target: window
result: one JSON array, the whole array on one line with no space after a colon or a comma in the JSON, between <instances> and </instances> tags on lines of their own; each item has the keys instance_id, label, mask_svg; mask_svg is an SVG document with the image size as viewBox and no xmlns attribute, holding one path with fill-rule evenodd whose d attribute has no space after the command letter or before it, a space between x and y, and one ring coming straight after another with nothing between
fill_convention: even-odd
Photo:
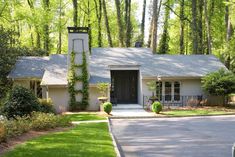
<instances>
[{"instance_id":1,"label":"window","mask_svg":"<svg viewBox=\"0 0 235 157\"><path fill-rule=\"evenodd\" d=\"M171 97L172 99L171 90L171 86L172 88L171 82L165 82L165 101L171 101L172 100Z\"/></svg>"},{"instance_id":2,"label":"window","mask_svg":"<svg viewBox=\"0 0 235 157\"><path fill-rule=\"evenodd\" d=\"M31 80L30 83L30 88L35 95L36 96L40 98L42 98L42 89L40 85L40 81Z\"/></svg>"},{"instance_id":3,"label":"window","mask_svg":"<svg viewBox=\"0 0 235 157\"><path fill-rule=\"evenodd\" d=\"M174 82L174 101L180 101L180 83L178 82Z\"/></svg>"},{"instance_id":4,"label":"window","mask_svg":"<svg viewBox=\"0 0 235 157\"><path fill-rule=\"evenodd\" d=\"M162 98L162 82L156 82L156 95L157 97L161 102Z\"/></svg>"}]
</instances>

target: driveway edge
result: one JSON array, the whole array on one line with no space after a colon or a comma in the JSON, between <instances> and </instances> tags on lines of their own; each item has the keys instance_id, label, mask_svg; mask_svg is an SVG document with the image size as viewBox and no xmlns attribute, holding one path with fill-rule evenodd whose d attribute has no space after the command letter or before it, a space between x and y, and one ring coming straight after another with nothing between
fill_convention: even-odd
<instances>
[{"instance_id":1,"label":"driveway edge","mask_svg":"<svg viewBox=\"0 0 235 157\"><path fill-rule=\"evenodd\" d=\"M233 114L227 114L211 115L193 115L177 116L162 115L156 116L119 116L109 117L109 119L141 119L139 118L147 119L151 119L166 118L179 118L194 117L216 117L231 116L235 116L234 112Z\"/></svg>"},{"instance_id":2,"label":"driveway edge","mask_svg":"<svg viewBox=\"0 0 235 157\"><path fill-rule=\"evenodd\" d=\"M114 148L116 153L117 157L122 157L120 151L118 147L117 141L114 135L113 134L111 126L111 122L109 117L107 117L109 132L109 133L112 139Z\"/></svg>"}]
</instances>

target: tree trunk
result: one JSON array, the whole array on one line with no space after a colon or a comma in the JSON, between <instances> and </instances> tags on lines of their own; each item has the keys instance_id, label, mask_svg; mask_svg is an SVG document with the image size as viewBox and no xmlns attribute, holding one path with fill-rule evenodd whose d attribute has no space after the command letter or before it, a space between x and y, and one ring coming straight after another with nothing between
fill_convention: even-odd
<instances>
[{"instance_id":1,"label":"tree trunk","mask_svg":"<svg viewBox=\"0 0 235 157\"><path fill-rule=\"evenodd\" d=\"M191 7L192 15L192 22L191 26L192 32L192 41L193 39L192 44L193 48L192 53L194 54L198 54L198 31L197 22L198 24L197 19L197 0L192 0L192 7L191 5L192 9Z\"/></svg>"},{"instance_id":2,"label":"tree trunk","mask_svg":"<svg viewBox=\"0 0 235 157\"><path fill-rule=\"evenodd\" d=\"M39 32L37 30L36 33L36 48L39 49L41 48L41 37Z\"/></svg>"},{"instance_id":3,"label":"tree trunk","mask_svg":"<svg viewBox=\"0 0 235 157\"><path fill-rule=\"evenodd\" d=\"M204 0L204 9L205 19L207 34L207 54L211 54L211 33L209 32L211 32L210 28L210 24L209 20L210 22L208 15L207 0Z\"/></svg>"},{"instance_id":4,"label":"tree trunk","mask_svg":"<svg viewBox=\"0 0 235 157\"><path fill-rule=\"evenodd\" d=\"M79 26L78 25L78 23L76 22L78 22L77 18L78 14L78 9L77 0L73 0L73 22L75 27Z\"/></svg>"},{"instance_id":5,"label":"tree trunk","mask_svg":"<svg viewBox=\"0 0 235 157\"><path fill-rule=\"evenodd\" d=\"M198 11L199 15L197 16L199 16L198 21L198 54L204 54L203 41L203 0L198 0L199 2Z\"/></svg>"},{"instance_id":6,"label":"tree trunk","mask_svg":"<svg viewBox=\"0 0 235 157\"><path fill-rule=\"evenodd\" d=\"M61 31L62 27L61 29L62 25L61 27L62 23L61 25L62 21L61 23L62 18L61 20L62 13L62 9L61 0L59 0L59 24L58 28L59 26L58 33L59 31L58 38L57 53L57 54L61 54L62 39L62 29Z\"/></svg>"},{"instance_id":7,"label":"tree trunk","mask_svg":"<svg viewBox=\"0 0 235 157\"><path fill-rule=\"evenodd\" d=\"M104 17L106 29L108 38L108 42L110 47L113 47L111 35L109 25L108 16L107 15L106 4L105 0L103 0L103 7Z\"/></svg>"},{"instance_id":8,"label":"tree trunk","mask_svg":"<svg viewBox=\"0 0 235 157\"><path fill-rule=\"evenodd\" d=\"M164 54L168 53L169 49L169 40L170 36L169 38L168 26L168 22L170 15L170 9L169 11L170 2L169 0L165 0L165 4L164 2L165 6L164 21L163 31L159 45L159 51L157 51L161 54Z\"/></svg>"},{"instance_id":9,"label":"tree trunk","mask_svg":"<svg viewBox=\"0 0 235 157\"><path fill-rule=\"evenodd\" d=\"M141 41L143 45L144 43L144 39L145 25L145 19L146 5L146 0L143 0L143 7L142 16L141 29Z\"/></svg>"},{"instance_id":10,"label":"tree trunk","mask_svg":"<svg viewBox=\"0 0 235 157\"><path fill-rule=\"evenodd\" d=\"M123 33L123 29L122 18L120 8L120 0L115 0L116 9L117 17L118 31L118 35L119 45L120 47L124 47Z\"/></svg>"},{"instance_id":11,"label":"tree trunk","mask_svg":"<svg viewBox=\"0 0 235 157\"><path fill-rule=\"evenodd\" d=\"M232 50L229 50L230 44L229 45L232 36L233 34L233 27L231 21L229 6L227 4L225 10L225 15L226 31L226 43L227 51L225 55L225 65L229 70L230 68L230 63L231 59L230 52ZM229 2L229 0L226 1Z\"/></svg>"},{"instance_id":12,"label":"tree trunk","mask_svg":"<svg viewBox=\"0 0 235 157\"><path fill-rule=\"evenodd\" d=\"M102 40L101 27L102 13L102 1L100 0L98 0L98 2L97 4L97 0L94 0L95 3L96 13L98 24L98 34L97 38L98 42L98 47L102 47Z\"/></svg>"},{"instance_id":13,"label":"tree trunk","mask_svg":"<svg viewBox=\"0 0 235 157\"><path fill-rule=\"evenodd\" d=\"M44 36L44 48L48 53L49 49L50 42L49 35L49 25L48 23L50 22L46 21L44 24L43 28L44 34L43 38ZM49 11L49 8L50 0L43 0L43 6L44 12L46 12L47 15Z\"/></svg>"},{"instance_id":14,"label":"tree trunk","mask_svg":"<svg viewBox=\"0 0 235 157\"><path fill-rule=\"evenodd\" d=\"M157 37L158 21L158 0L153 0L153 13L152 18L153 22L151 34L151 46L153 53L156 53L157 51Z\"/></svg>"},{"instance_id":15,"label":"tree trunk","mask_svg":"<svg viewBox=\"0 0 235 157\"><path fill-rule=\"evenodd\" d=\"M147 43L147 47L150 48L151 47L152 33L153 22L153 18L151 18L151 21L149 29L149 34Z\"/></svg>"},{"instance_id":16,"label":"tree trunk","mask_svg":"<svg viewBox=\"0 0 235 157\"><path fill-rule=\"evenodd\" d=\"M184 5L184 0L181 0L180 5L180 54L184 54L185 52L184 38L184 34L185 20L184 22L185 18L184 11L184 7L185 3Z\"/></svg>"},{"instance_id":17,"label":"tree trunk","mask_svg":"<svg viewBox=\"0 0 235 157\"><path fill-rule=\"evenodd\" d=\"M126 47L130 47L131 36L132 32L131 19L131 0L126 0Z\"/></svg>"}]
</instances>

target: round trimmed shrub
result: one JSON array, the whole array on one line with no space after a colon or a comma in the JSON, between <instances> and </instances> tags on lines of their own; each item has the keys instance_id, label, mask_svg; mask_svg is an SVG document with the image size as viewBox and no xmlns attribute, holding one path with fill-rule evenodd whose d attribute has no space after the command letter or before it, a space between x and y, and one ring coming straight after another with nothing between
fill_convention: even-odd
<instances>
[{"instance_id":1,"label":"round trimmed shrub","mask_svg":"<svg viewBox=\"0 0 235 157\"><path fill-rule=\"evenodd\" d=\"M105 102L103 105L103 107L104 111L108 114L110 114L110 113L112 110L112 103L108 102Z\"/></svg>"},{"instance_id":2,"label":"round trimmed shrub","mask_svg":"<svg viewBox=\"0 0 235 157\"><path fill-rule=\"evenodd\" d=\"M3 113L8 119L13 118L15 118L19 116L21 117L29 115L33 111L40 111L39 101L38 100L34 94L30 90L20 86L15 86L10 92L7 97L2 109Z\"/></svg>"},{"instance_id":3,"label":"round trimmed shrub","mask_svg":"<svg viewBox=\"0 0 235 157\"><path fill-rule=\"evenodd\" d=\"M162 106L160 102L154 102L152 105L152 111L158 114L162 111Z\"/></svg>"}]
</instances>

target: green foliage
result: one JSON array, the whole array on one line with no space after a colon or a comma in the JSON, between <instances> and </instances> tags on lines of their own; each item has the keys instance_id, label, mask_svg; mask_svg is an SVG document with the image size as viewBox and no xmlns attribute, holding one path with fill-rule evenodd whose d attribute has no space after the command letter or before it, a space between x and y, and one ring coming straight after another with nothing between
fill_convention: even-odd
<instances>
[{"instance_id":1,"label":"green foliage","mask_svg":"<svg viewBox=\"0 0 235 157\"><path fill-rule=\"evenodd\" d=\"M154 102L152 105L152 111L155 113L159 114L162 110L162 106L160 102Z\"/></svg>"},{"instance_id":2,"label":"green foliage","mask_svg":"<svg viewBox=\"0 0 235 157\"><path fill-rule=\"evenodd\" d=\"M3 114L8 118L14 118L18 116L22 116L29 115L33 111L39 111L40 109L38 100L34 94L30 90L20 86L15 86L10 92L6 99L6 101L3 106L2 111L3 109Z\"/></svg>"},{"instance_id":3,"label":"green foliage","mask_svg":"<svg viewBox=\"0 0 235 157\"><path fill-rule=\"evenodd\" d=\"M88 76L87 65L86 56L86 52L83 52L83 63L80 65L75 64L75 53L73 52L71 52L70 58L71 62L70 63L70 67L68 77L68 86L70 97L70 103L69 101L70 106L70 110L74 111L75 110L85 110L86 108L89 104L88 102L89 98L89 87ZM82 90L77 90L75 89L75 85L77 81L78 81L82 82L83 88ZM76 94L82 94L82 101L80 102L79 103L76 99ZM76 70L77 68L81 68L82 70L82 74L81 76L77 76L76 74Z\"/></svg>"},{"instance_id":4,"label":"green foliage","mask_svg":"<svg viewBox=\"0 0 235 157\"><path fill-rule=\"evenodd\" d=\"M31 117L31 121L32 129L37 130L45 130L57 127L66 127L71 125L69 119L63 116L58 116L54 114L50 113L33 112Z\"/></svg>"},{"instance_id":5,"label":"green foliage","mask_svg":"<svg viewBox=\"0 0 235 157\"><path fill-rule=\"evenodd\" d=\"M1 121L0 122L0 143L7 140L7 138L18 136L33 129L34 130L46 130L57 127L66 127L71 125L71 123L69 119L63 116L57 115L50 113L32 112L31 116L27 116L21 117L18 116L13 119L4 119Z\"/></svg>"},{"instance_id":6,"label":"green foliage","mask_svg":"<svg viewBox=\"0 0 235 157\"><path fill-rule=\"evenodd\" d=\"M229 94L235 92L235 78L234 74L230 72L223 69L220 69L219 71L211 73L207 75L203 78L202 79L202 88L207 92L212 95L221 96L219 95L224 96Z\"/></svg>"},{"instance_id":7,"label":"green foliage","mask_svg":"<svg viewBox=\"0 0 235 157\"><path fill-rule=\"evenodd\" d=\"M110 113L112 110L112 103L108 102L105 102L103 105L103 107L104 111L108 114L110 114Z\"/></svg>"},{"instance_id":8,"label":"green foliage","mask_svg":"<svg viewBox=\"0 0 235 157\"><path fill-rule=\"evenodd\" d=\"M5 138L8 138L18 136L24 133L29 131L31 128L31 124L29 118L29 117L25 116L27 117L15 117L15 119L5 120L7 119L3 120L3 124L6 132Z\"/></svg>"},{"instance_id":9,"label":"green foliage","mask_svg":"<svg viewBox=\"0 0 235 157\"><path fill-rule=\"evenodd\" d=\"M48 113L55 113L55 111L52 100L50 98L48 99L37 99L39 100L40 110L41 112Z\"/></svg>"},{"instance_id":10,"label":"green foliage","mask_svg":"<svg viewBox=\"0 0 235 157\"><path fill-rule=\"evenodd\" d=\"M46 55L46 52L42 50L38 49L30 48L31 49L24 47L20 47L17 35L17 32L10 29L6 29L4 28L0 25L0 72L0 99L4 98L6 94L11 88L12 84L11 80L8 79L7 76L12 69L15 64L16 60L21 56L39 56Z\"/></svg>"},{"instance_id":11,"label":"green foliage","mask_svg":"<svg viewBox=\"0 0 235 157\"><path fill-rule=\"evenodd\" d=\"M107 91L109 84L107 83L101 82L97 84L97 88L99 89L101 95L104 97L107 95Z\"/></svg>"}]
</instances>

